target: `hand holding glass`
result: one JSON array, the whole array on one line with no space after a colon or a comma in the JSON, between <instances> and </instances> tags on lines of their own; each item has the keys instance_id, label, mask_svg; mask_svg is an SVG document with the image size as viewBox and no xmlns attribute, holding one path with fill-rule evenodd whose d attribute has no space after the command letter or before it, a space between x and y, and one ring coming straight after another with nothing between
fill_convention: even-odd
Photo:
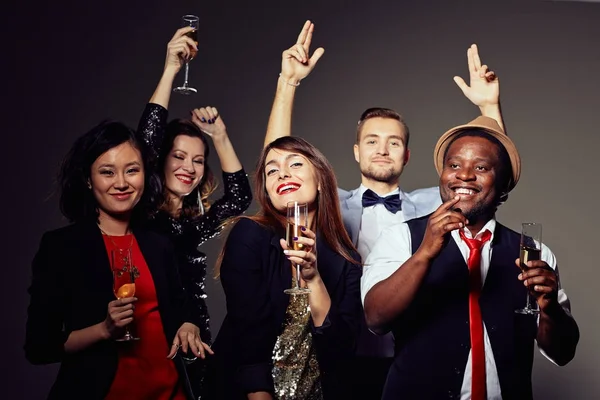
<instances>
[{"instance_id":1,"label":"hand holding glass","mask_svg":"<svg viewBox=\"0 0 600 400\"><path fill-rule=\"evenodd\" d=\"M131 254L131 248L127 249L117 249L111 250L111 267L113 275L113 291L116 298L119 299L133 297L135 294L135 267L133 266ZM121 338L115 339L118 341L128 341L139 340L139 338L132 335L131 334L128 326L125 326L125 335Z\"/></svg>"},{"instance_id":2,"label":"hand holding glass","mask_svg":"<svg viewBox=\"0 0 600 400\"><path fill-rule=\"evenodd\" d=\"M520 246L520 267L523 272L528 271L527 262L532 261L540 260L541 256L542 234L542 225L539 223L522 223L522 230ZM535 308L531 307L531 296L528 289L525 308L516 310L514 311L517 313L529 315L534 315L539 314L539 310Z\"/></svg>"},{"instance_id":3,"label":"hand holding glass","mask_svg":"<svg viewBox=\"0 0 600 400\"><path fill-rule=\"evenodd\" d=\"M295 201L287 203L287 220L286 239L288 248L294 250L304 250L304 245L294 240L294 237L299 238L302 234L302 227L307 227L308 223L308 205L305 203L299 203ZM310 289L301 287L301 266L296 263L296 273L295 286L284 291L287 294L305 294L310 293Z\"/></svg>"},{"instance_id":4,"label":"hand holding glass","mask_svg":"<svg viewBox=\"0 0 600 400\"><path fill-rule=\"evenodd\" d=\"M189 63L196 55L196 51L193 49L191 49L192 52L190 57L185 59L185 73L184 84L180 86L173 89L173 92L186 95L192 94L197 92L197 90L188 84L189 68ZM191 27L195 29L185 34L198 44L198 38L199 18L194 15L186 15L182 17L182 27Z\"/></svg>"}]
</instances>

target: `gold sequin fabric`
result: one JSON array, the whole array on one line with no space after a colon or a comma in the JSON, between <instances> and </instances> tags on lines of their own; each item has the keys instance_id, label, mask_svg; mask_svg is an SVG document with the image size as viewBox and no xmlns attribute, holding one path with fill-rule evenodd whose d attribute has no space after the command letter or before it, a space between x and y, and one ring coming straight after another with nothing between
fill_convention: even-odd
<instances>
[{"instance_id":1,"label":"gold sequin fabric","mask_svg":"<svg viewBox=\"0 0 600 400\"><path fill-rule=\"evenodd\" d=\"M310 311L307 295L291 295L289 304L287 308L282 332L277 339L273 352L273 368L272 372L274 383L274 389L275 398L281 400L323 400L320 372L314 346L312 344L312 336L309 323Z\"/></svg>"}]
</instances>

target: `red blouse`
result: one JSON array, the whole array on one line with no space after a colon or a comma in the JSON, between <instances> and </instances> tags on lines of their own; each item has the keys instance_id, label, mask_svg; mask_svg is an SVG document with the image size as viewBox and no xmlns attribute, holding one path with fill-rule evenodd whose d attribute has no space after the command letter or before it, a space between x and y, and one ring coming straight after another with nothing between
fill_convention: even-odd
<instances>
[{"instance_id":1,"label":"red blouse","mask_svg":"<svg viewBox=\"0 0 600 400\"><path fill-rule=\"evenodd\" d=\"M135 281L135 296L139 300L135 303L134 320L129 326L130 332L140 338L136 341L124 342L118 342L118 368L113 382L106 398L112 400L126 400L147 399L166 400L171 399L182 400L186 399L174 362L167 358L170 348L163 330L154 283L146 262L133 235L117 236L111 236L103 235L105 245L110 258L111 249L119 248L124 249L131 247L133 264L139 270L139 276Z\"/></svg>"}]
</instances>

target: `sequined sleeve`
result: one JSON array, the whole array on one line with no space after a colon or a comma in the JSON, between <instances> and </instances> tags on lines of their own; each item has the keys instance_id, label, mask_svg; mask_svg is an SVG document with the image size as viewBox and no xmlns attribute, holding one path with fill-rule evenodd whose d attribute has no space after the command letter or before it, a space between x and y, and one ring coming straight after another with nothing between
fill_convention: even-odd
<instances>
[{"instance_id":1,"label":"sequined sleeve","mask_svg":"<svg viewBox=\"0 0 600 400\"><path fill-rule=\"evenodd\" d=\"M222 231L222 223L228 219L242 214L250 205L252 200L252 196L250 184L248 176L243 169L233 173L223 172L224 192L223 196L212 204L210 208L205 214L198 217L190 218L179 218L180 229L173 232L176 236L180 235L185 236L185 241L194 245L199 246Z\"/></svg>"},{"instance_id":2,"label":"sequined sleeve","mask_svg":"<svg viewBox=\"0 0 600 400\"><path fill-rule=\"evenodd\" d=\"M149 152L149 156L152 162L157 162L158 157L164 136L168 114L168 110L160 105L152 103L148 103L145 108L141 118L140 119L137 132L138 138L145 144L146 148Z\"/></svg>"}]
</instances>

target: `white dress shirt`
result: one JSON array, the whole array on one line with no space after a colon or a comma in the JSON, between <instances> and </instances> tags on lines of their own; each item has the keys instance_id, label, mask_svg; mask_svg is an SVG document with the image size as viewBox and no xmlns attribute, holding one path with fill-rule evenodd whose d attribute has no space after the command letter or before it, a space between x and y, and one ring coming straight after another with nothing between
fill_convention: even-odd
<instances>
[{"instance_id":1,"label":"white dress shirt","mask_svg":"<svg viewBox=\"0 0 600 400\"><path fill-rule=\"evenodd\" d=\"M362 260L365 260L373 247L382 231L394 224L400 224L405 222L404 214L400 211L393 213L389 211L385 208L384 204L379 203L368 207L363 207L362 212L361 222L358 239L357 248ZM404 193L397 188L394 191L380 196L385 197L395 194L399 194L401 200L405 199ZM361 183L358 194L361 199L367 188Z\"/></svg>"},{"instance_id":2,"label":"white dress shirt","mask_svg":"<svg viewBox=\"0 0 600 400\"><path fill-rule=\"evenodd\" d=\"M397 224L390 227L384 231L366 259L361 280L361 293L363 304L366 294L375 284L388 278L397 270L412 256L411 236L408 224ZM486 365L486 379L487 399L492 400L502 399L495 361L488 334L484 322L484 338ZM491 245L496 225L496 221L492 218L475 237L479 238L486 229L492 232L492 238L482 246L481 262L481 272L482 284L484 284L488 272L493 249ZM467 400L471 398L471 353L469 353L461 390L461 400ZM556 258L549 248L542 243L541 259L558 273ZM460 250L466 263L469 255L469 248L461 238L457 230L451 232L452 237ZM569 301L559 282L558 301L569 315L570 309ZM472 238L470 231L464 227L464 233L467 238ZM554 362L542 349L541 353L554 363ZM523 307L527 299L523 298Z\"/></svg>"}]
</instances>

